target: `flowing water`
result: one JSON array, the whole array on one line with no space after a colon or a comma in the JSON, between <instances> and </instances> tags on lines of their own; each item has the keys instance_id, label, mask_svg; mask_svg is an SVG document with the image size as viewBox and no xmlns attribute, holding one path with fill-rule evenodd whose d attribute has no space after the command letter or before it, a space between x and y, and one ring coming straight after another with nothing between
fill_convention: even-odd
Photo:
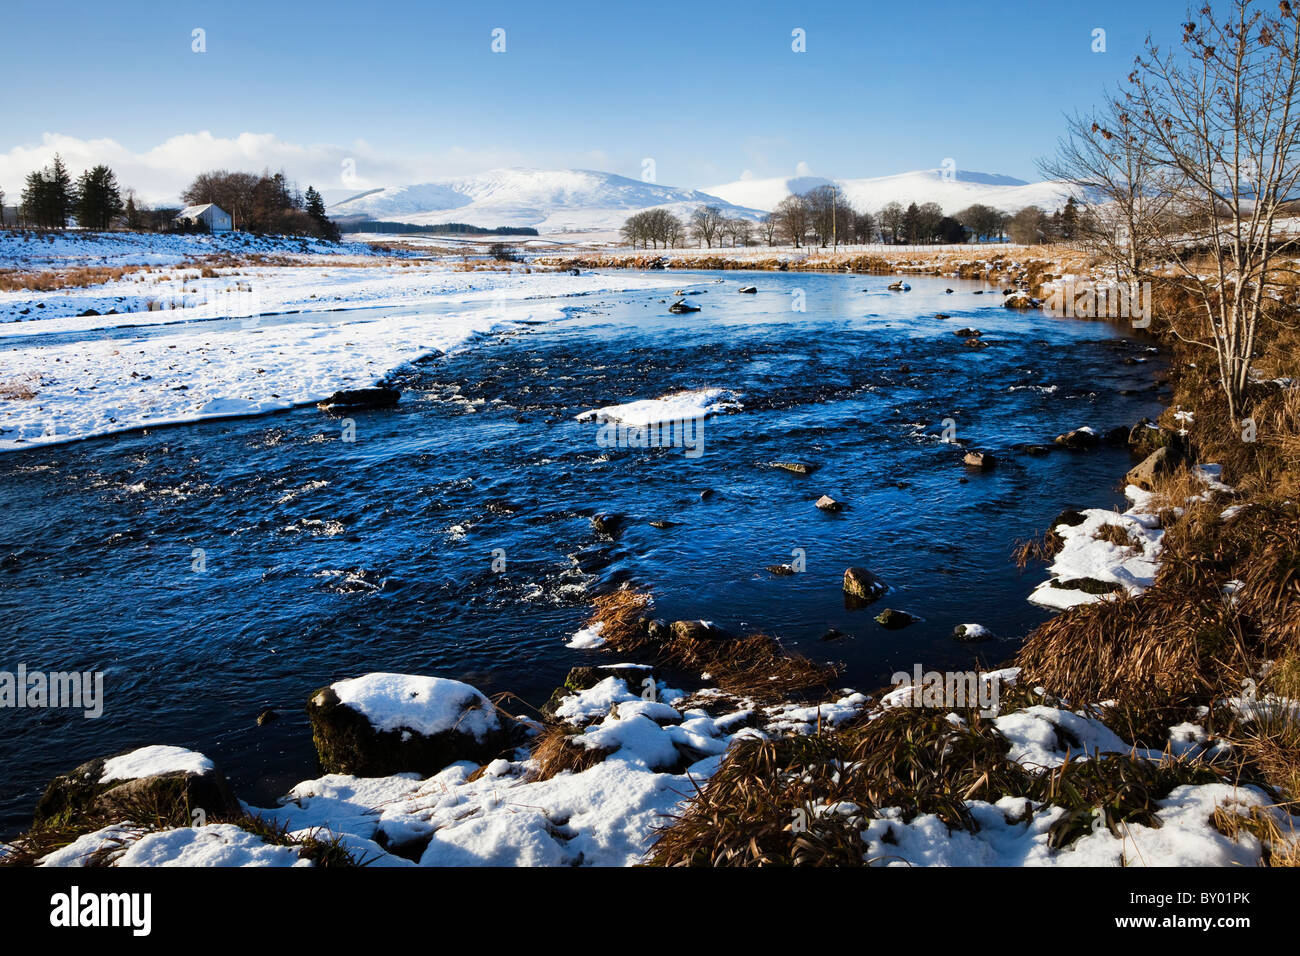
<instances>
[{"instance_id":1,"label":"flowing water","mask_svg":"<svg viewBox=\"0 0 1300 956\"><path fill-rule=\"evenodd\" d=\"M1043 572L1017 573L1008 557L1016 541L1041 532L1063 507L1116 506L1128 456L1123 447L1033 455L1016 450L1085 424L1102 431L1156 413L1161 359L1128 328L1011 312L980 283L915 277L911 293L887 293L888 277L782 273L680 273L701 313L669 315L661 292L576 298L563 320L521 324L403 370L398 408L354 413L356 441L342 441L341 421L314 408L126 434L0 456L0 669L104 671L106 708L98 720L71 710L6 710L0 745L0 835L22 830L47 780L90 758L153 742L195 747L217 760L244 799L265 806L294 783L318 773L303 705L316 687L375 669L447 676L540 705L572 665L614 661L604 651L566 649L594 594L625 581L652 588L659 617L704 618L736 630L766 630L812 658L844 662L842 685L874 689L895 671L1001 662L1046 614L1024 600ZM574 420L586 409L708 386L734 390L744 410L707 419L702 456L690 458L680 448L610 449L597 445L598 425ZM875 610L846 611L839 582L847 565L869 566L895 589ZM959 437L999 455L992 472L965 469L959 447L938 440L948 418ZM923 618L903 631L885 631L872 618L885 603ZM952 641L954 625L983 623L1002 639L973 646ZM628 516L617 540L595 533L589 518L600 511ZM803 555L805 573L778 578L765 569ZM767 467L784 459L817 464L809 477ZM978 327L991 347L972 350L954 330ZM825 514L812 505L824 493L846 502L843 513ZM259 727L255 717L269 706L282 718ZM823 642L832 627L848 636Z\"/></svg>"}]
</instances>

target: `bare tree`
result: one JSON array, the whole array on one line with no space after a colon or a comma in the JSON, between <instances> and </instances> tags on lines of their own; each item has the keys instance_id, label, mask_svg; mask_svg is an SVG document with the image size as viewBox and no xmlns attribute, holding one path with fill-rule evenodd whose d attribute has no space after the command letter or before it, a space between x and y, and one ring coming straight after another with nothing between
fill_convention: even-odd
<instances>
[{"instance_id":1,"label":"bare tree","mask_svg":"<svg viewBox=\"0 0 1300 956\"><path fill-rule=\"evenodd\" d=\"M892 201L882 208L878 216L882 231L888 231L890 241L897 244L907 210L898 201Z\"/></svg>"},{"instance_id":2,"label":"bare tree","mask_svg":"<svg viewBox=\"0 0 1300 956\"><path fill-rule=\"evenodd\" d=\"M698 241L703 242L708 248L712 248L715 239L719 239L725 218L720 207L713 205L706 205L698 208L692 213L690 223L691 231Z\"/></svg>"},{"instance_id":3,"label":"bare tree","mask_svg":"<svg viewBox=\"0 0 1300 956\"><path fill-rule=\"evenodd\" d=\"M1155 189L1167 196L1170 215L1143 218L1158 253L1177 270L1177 284L1197 302L1203 331L1186 339L1213 349L1230 416L1236 420L1246 401L1257 328L1271 293L1286 267L1277 254L1276 223L1300 182L1300 18L1286 1L1270 14L1252 0L1231 0L1222 20L1206 5L1184 27L1180 55L1164 53L1149 42L1131 79L1135 136L1146 139L1157 173ZM1212 258L1208 281L1191 253L1206 248Z\"/></svg>"},{"instance_id":4,"label":"bare tree","mask_svg":"<svg viewBox=\"0 0 1300 956\"><path fill-rule=\"evenodd\" d=\"M778 229L779 221L777 217L772 213L768 213L759 220L759 230L760 234L769 247L773 246Z\"/></svg>"},{"instance_id":5,"label":"bare tree","mask_svg":"<svg viewBox=\"0 0 1300 956\"><path fill-rule=\"evenodd\" d=\"M958 212L954 218L960 223L970 229L976 241L985 238L1000 239L1005 227L1005 218L999 210L983 204L974 204Z\"/></svg>"},{"instance_id":6,"label":"bare tree","mask_svg":"<svg viewBox=\"0 0 1300 956\"><path fill-rule=\"evenodd\" d=\"M806 199L802 196L791 195L782 200L773 212L778 224L777 233L796 248L801 246L810 226L810 211Z\"/></svg>"},{"instance_id":7,"label":"bare tree","mask_svg":"<svg viewBox=\"0 0 1300 956\"><path fill-rule=\"evenodd\" d=\"M1155 145L1139 122L1140 108L1131 94L1109 94L1101 106L1090 113L1067 117L1067 134L1058 143L1057 156L1041 165L1045 177L1061 181L1069 185L1073 197L1085 210L1075 239L1110 265L1118 283L1136 282L1144 275L1153 254L1155 224L1165 218L1172 195L1163 188L1163 174L1154 151Z\"/></svg>"},{"instance_id":8,"label":"bare tree","mask_svg":"<svg viewBox=\"0 0 1300 956\"><path fill-rule=\"evenodd\" d=\"M1037 206L1031 205L1021 209L1008 220L1006 228L1011 240L1016 243L1026 245L1038 244L1046 241L1049 221L1043 210Z\"/></svg>"}]
</instances>

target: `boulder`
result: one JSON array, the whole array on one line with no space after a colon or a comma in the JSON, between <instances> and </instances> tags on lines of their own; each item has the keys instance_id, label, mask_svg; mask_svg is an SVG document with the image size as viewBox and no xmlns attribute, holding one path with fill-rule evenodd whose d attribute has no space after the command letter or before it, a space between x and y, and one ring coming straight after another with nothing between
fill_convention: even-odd
<instances>
[{"instance_id":1,"label":"boulder","mask_svg":"<svg viewBox=\"0 0 1300 956\"><path fill-rule=\"evenodd\" d=\"M901 280L899 280L888 285L887 288L890 291L901 291L903 292L910 291L911 286Z\"/></svg>"},{"instance_id":2,"label":"boulder","mask_svg":"<svg viewBox=\"0 0 1300 956\"><path fill-rule=\"evenodd\" d=\"M916 621L915 617L905 612L890 608L886 609L876 616L875 620L884 628L892 630L903 629Z\"/></svg>"},{"instance_id":3,"label":"boulder","mask_svg":"<svg viewBox=\"0 0 1300 956\"><path fill-rule=\"evenodd\" d=\"M888 590L887 585L873 573L864 568L855 566L847 569L844 573L842 587L845 594L856 600L869 603L877 599Z\"/></svg>"},{"instance_id":4,"label":"boulder","mask_svg":"<svg viewBox=\"0 0 1300 956\"><path fill-rule=\"evenodd\" d=\"M1061 525L1072 527L1079 525L1087 520L1086 515L1077 510L1071 509L1067 509L1062 511L1052 523L1050 527L1053 529Z\"/></svg>"},{"instance_id":5,"label":"boulder","mask_svg":"<svg viewBox=\"0 0 1300 956\"><path fill-rule=\"evenodd\" d=\"M972 328L963 328L955 331L953 334L959 337L979 337L983 335L982 331Z\"/></svg>"},{"instance_id":6,"label":"boulder","mask_svg":"<svg viewBox=\"0 0 1300 956\"><path fill-rule=\"evenodd\" d=\"M960 624L955 627L952 635L953 639L959 642L969 643L980 642L992 639L994 634L980 624Z\"/></svg>"},{"instance_id":7,"label":"boulder","mask_svg":"<svg viewBox=\"0 0 1300 956\"><path fill-rule=\"evenodd\" d=\"M1175 457L1169 446L1158 448L1127 473L1126 482L1148 491L1154 490L1155 479L1174 470L1175 466Z\"/></svg>"},{"instance_id":8,"label":"boulder","mask_svg":"<svg viewBox=\"0 0 1300 956\"><path fill-rule=\"evenodd\" d=\"M813 464L801 462L788 462L779 461L771 463L771 467L778 469L805 476L810 474L816 470L817 466Z\"/></svg>"},{"instance_id":9,"label":"boulder","mask_svg":"<svg viewBox=\"0 0 1300 956\"><path fill-rule=\"evenodd\" d=\"M1088 450L1096 448L1100 443L1100 438L1092 429L1085 427L1072 430L1055 438L1055 443L1069 449L1076 450Z\"/></svg>"},{"instance_id":10,"label":"boulder","mask_svg":"<svg viewBox=\"0 0 1300 956\"><path fill-rule=\"evenodd\" d=\"M710 622L699 620L679 620L672 623L669 627L670 637L674 640L702 640L721 641L730 640L733 635Z\"/></svg>"},{"instance_id":11,"label":"boulder","mask_svg":"<svg viewBox=\"0 0 1300 956\"><path fill-rule=\"evenodd\" d=\"M564 699L577 693L595 686L605 679L612 677L624 680L630 690L635 691L641 688L646 678L654 678L653 668L645 665L626 664L597 666L582 666L571 668L562 685L556 689L540 710L546 717L553 717Z\"/></svg>"},{"instance_id":12,"label":"boulder","mask_svg":"<svg viewBox=\"0 0 1300 956\"><path fill-rule=\"evenodd\" d=\"M816 507L826 512L837 513L841 511L843 507L842 503L834 499L828 495L822 495L815 503Z\"/></svg>"},{"instance_id":13,"label":"boulder","mask_svg":"<svg viewBox=\"0 0 1300 956\"><path fill-rule=\"evenodd\" d=\"M686 303L685 299L681 299L669 306L668 312L676 314L699 312L701 308Z\"/></svg>"},{"instance_id":14,"label":"boulder","mask_svg":"<svg viewBox=\"0 0 1300 956\"><path fill-rule=\"evenodd\" d=\"M194 822L194 811L202 810L205 819L229 819L245 815L226 778L204 754L171 746L149 746L86 762L68 774L56 777L48 786L34 811L34 827L49 823L68 824L87 817L90 821L161 820L173 826L188 826Z\"/></svg>"},{"instance_id":15,"label":"boulder","mask_svg":"<svg viewBox=\"0 0 1300 956\"><path fill-rule=\"evenodd\" d=\"M754 286L746 286L738 289L738 292L744 294L755 294L759 290Z\"/></svg>"},{"instance_id":16,"label":"boulder","mask_svg":"<svg viewBox=\"0 0 1300 956\"><path fill-rule=\"evenodd\" d=\"M995 456L987 452L971 450L965 453L963 461L967 465L973 467L984 469L988 469L994 466L996 461Z\"/></svg>"},{"instance_id":17,"label":"boulder","mask_svg":"<svg viewBox=\"0 0 1300 956\"><path fill-rule=\"evenodd\" d=\"M797 573L796 569L792 565L786 564L767 565L767 570L772 574L776 576L791 576Z\"/></svg>"},{"instance_id":18,"label":"boulder","mask_svg":"<svg viewBox=\"0 0 1300 956\"><path fill-rule=\"evenodd\" d=\"M1144 418L1130 429L1127 439L1127 444L1131 453L1136 456L1147 457L1159 448L1170 447L1176 458L1181 455L1184 444L1183 437L1171 431L1162 428Z\"/></svg>"},{"instance_id":19,"label":"boulder","mask_svg":"<svg viewBox=\"0 0 1300 956\"><path fill-rule=\"evenodd\" d=\"M508 732L494 705L474 687L451 679L374 672L355 679L336 682L313 693L307 707L320 764L325 772L363 776L386 776L401 772L413 772L428 776L461 759L481 763L493 758L509 741Z\"/></svg>"},{"instance_id":20,"label":"boulder","mask_svg":"<svg viewBox=\"0 0 1300 956\"><path fill-rule=\"evenodd\" d=\"M963 344L970 348L979 349L983 349L988 348L988 343L977 337L972 337L965 340Z\"/></svg>"},{"instance_id":21,"label":"boulder","mask_svg":"<svg viewBox=\"0 0 1300 956\"><path fill-rule=\"evenodd\" d=\"M317 404L320 409L382 408L395 406L399 402L401 391L387 387L377 386L376 387L337 391L327 399Z\"/></svg>"},{"instance_id":22,"label":"boulder","mask_svg":"<svg viewBox=\"0 0 1300 956\"><path fill-rule=\"evenodd\" d=\"M598 533L617 538L625 523L625 516L615 513L600 513L591 518L592 527Z\"/></svg>"}]
</instances>

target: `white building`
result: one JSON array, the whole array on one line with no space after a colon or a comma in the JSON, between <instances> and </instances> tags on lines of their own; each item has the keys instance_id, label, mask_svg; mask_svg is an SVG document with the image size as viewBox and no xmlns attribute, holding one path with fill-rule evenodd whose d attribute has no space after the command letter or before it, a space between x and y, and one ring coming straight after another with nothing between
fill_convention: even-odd
<instances>
[{"instance_id":1,"label":"white building","mask_svg":"<svg viewBox=\"0 0 1300 956\"><path fill-rule=\"evenodd\" d=\"M229 231L233 228L231 215L214 204L195 205L183 209L175 219L176 224L187 222L194 226L200 226L213 233Z\"/></svg>"}]
</instances>

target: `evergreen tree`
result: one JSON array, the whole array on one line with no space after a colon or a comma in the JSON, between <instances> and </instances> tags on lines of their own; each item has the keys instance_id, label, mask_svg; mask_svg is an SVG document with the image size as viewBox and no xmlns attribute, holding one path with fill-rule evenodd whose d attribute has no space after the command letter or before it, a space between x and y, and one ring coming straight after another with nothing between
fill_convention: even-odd
<instances>
[{"instance_id":1,"label":"evergreen tree","mask_svg":"<svg viewBox=\"0 0 1300 956\"><path fill-rule=\"evenodd\" d=\"M69 174L60 156L56 153L52 165L28 175L22 195L22 215L27 222L40 228L64 229L74 203L76 194Z\"/></svg>"},{"instance_id":2,"label":"evergreen tree","mask_svg":"<svg viewBox=\"0 0 1300 956\"><path fill-rule=\"evenodd\" d=\"M310 185L305 193L305 209L319 230L319 235L328 240L337 242L340 238L340 233L337 225L328 217L322 196Z\"/></svg>"},{"instance_id":3,"label":"evergreen tree","mask_svg":"<svg viewBox=\"0 0 1300 956\"><path fill-rule=\"evenodd\" d=\"M1075 199L1071 195L1067 200L1061 219L1061 236L1068 240L1076 237L1078 230L1078 211Z\"/></svg>"},{"instance_id":4,"label":"evergreen tree","mask_svg":"<svg viewBox=\"0 0 1300 956\"><path fill-rule=\"evenodd\" d=\"M129 230L136 231L142 230L143 226L143 218L136 206L133 191L128 191L125 207L125 213L126 225Z\"/></svg>"},{"instance_id":5,"label":"evergreen tree","mask_svg":"<svg viewBox=\"0 0 1300 956\"><path fill-rule=\"evenodd\" d=\"M96 166L82 174L77 184L77 220L83 228L102 231L110 228L114 219L121 214L124 209L114 172L102 164Z\"/></svg>"}]
</instances>

